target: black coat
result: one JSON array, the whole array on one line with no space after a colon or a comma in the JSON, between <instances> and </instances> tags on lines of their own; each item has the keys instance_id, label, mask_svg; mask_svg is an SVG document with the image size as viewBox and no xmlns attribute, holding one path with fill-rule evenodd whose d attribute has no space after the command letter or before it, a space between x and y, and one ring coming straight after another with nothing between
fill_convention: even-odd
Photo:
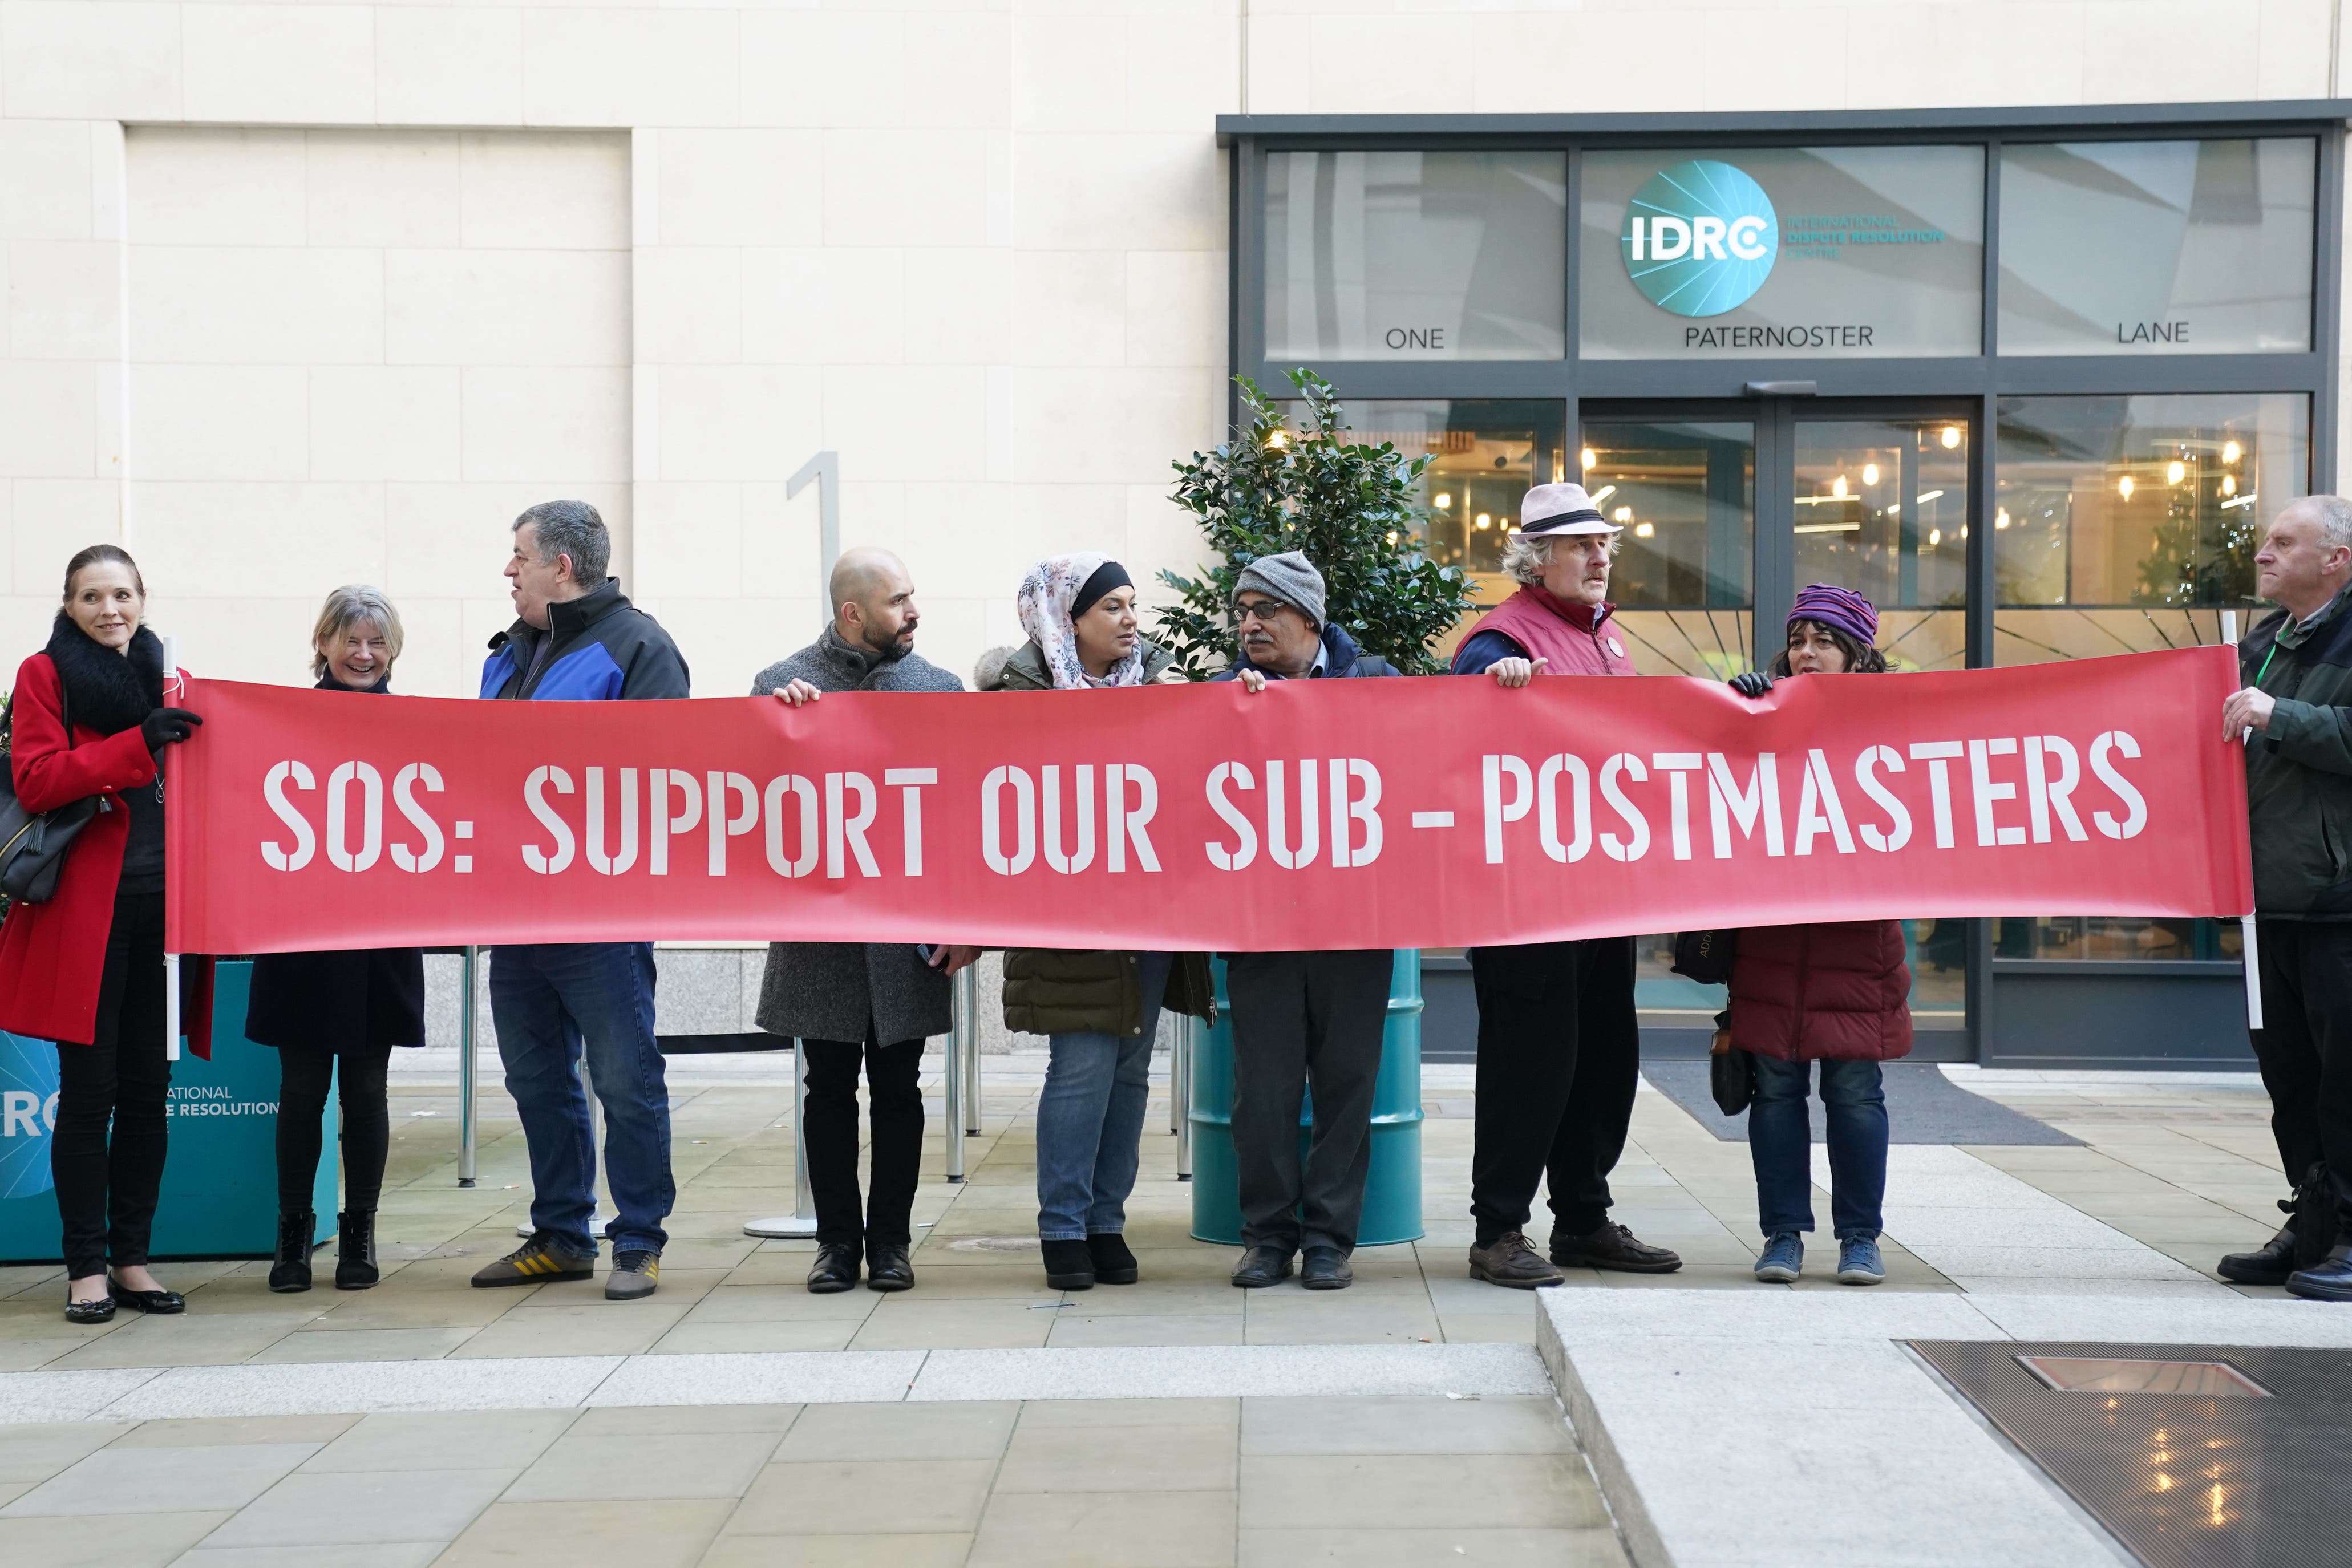
<instances>
[{"instance_id":1,"label":"black coat","mask_svg":"<svg viewBox=\"0 0 2352 1568\"><path fill-rule=\"evenodd\" d=\"M341 1051L391 1046L414 1047L425 1044L423 949L411 947L260 955L254 961L245 1035L257 1043L276 1048ZM330 676L320 681L320 689L345 690ZM387 685L381 682L366 695L383 694Z\"/></svg>"}]
</instances>

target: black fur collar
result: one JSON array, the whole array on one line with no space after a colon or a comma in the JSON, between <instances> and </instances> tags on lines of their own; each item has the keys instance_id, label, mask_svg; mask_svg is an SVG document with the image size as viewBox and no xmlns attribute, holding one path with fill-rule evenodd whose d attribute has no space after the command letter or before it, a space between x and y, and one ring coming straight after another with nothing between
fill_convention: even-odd
<instances>
[{"instance_id":1,"label":"black fur collar","mask_svg":"<svg viewBox=\"0 0 2352 1568\"><path fill-rule=\"evenodd\" d=\"M124 656L90 639L66 614L58 614L46 651L60 673L72 722L109 736L138 727L152 711L163 705L163 648L161 640L143 625L137 631Z\"/></svg>"}]
</instances>

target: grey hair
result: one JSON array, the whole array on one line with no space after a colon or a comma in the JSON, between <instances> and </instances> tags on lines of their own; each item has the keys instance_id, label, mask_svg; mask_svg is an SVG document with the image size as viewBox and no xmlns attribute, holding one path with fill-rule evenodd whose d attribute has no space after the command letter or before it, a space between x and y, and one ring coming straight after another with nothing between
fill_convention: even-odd
<instances>
[{"instance_id":1,"label":"grey hair","mask_svg":"<svg viewBox=\"0 0 2352 1568\"><path fill-rule=\"evenodd\" d=\"M1515 581L1530 586L1540 583L1544 570L1551 560L1554 541L1558 535L1531 536L1514 531L1506 540L1501 561L1501 570ZM1609 535L1609 550L1612 557L1617 551L1622 534Z\"/></svg>"},{"instance_id":2,"label":"grey hair","mask_svg":"<svg viewBox=\"0 0 2352 1568\"><path fill-rule=\"evenodd\" d=\"M385 643L385 670L387 674L401 654L404 641L404 629L395 608L383 591L365 584L342 585L329 594L313 631L313 678L324 678L330 667L326 649L358 622L369 622L383 637Z\"/></svg>"},{"instance_id":3,"label":"grey hair","mask_svg":"<svg viewBox=\"0 0 2352 1568\"><path fill-rule=\"evenodd\" d=\"M2328 549L2342 548L2352 549L2352 501L2336 495L2315 495L2302 498L2291 504L2290 509L2308 509L2321 526L2325 544Z\"/></svg>"},{"instance_id":4,"label":"grey hair","mask_svg":"<svg viewBox=\"0 0 2352 1568\"><path fill-rule=\"evenodd\" d=\"M532 525L539 559L542 565L552 565L561 555L570 557L573 580L587 588L599 587L605 580L611 554L610 533L596 509L585 501L556 500L532 506L516 517L514 528Z\"/></svg>"}]
</instances>

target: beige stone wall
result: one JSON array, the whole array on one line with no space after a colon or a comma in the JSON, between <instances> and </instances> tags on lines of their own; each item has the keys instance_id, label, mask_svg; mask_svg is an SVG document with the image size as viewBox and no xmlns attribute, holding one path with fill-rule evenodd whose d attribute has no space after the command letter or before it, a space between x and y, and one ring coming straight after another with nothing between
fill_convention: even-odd
<instances>
[{"instance_id":1,"label":"beige stone wall","mask_svg":"<svg viewBox=\"0 0 2352 1568\"><path fill-rule=\"evenodd\" d=\"M418 633L404 689L461 694L500 606L505 525L526 497L586 494L620 524L626 587L672 626L705 693L727 693L814 629L815 497L784 497L783 480L819 447L841 452L845 538L892 543L916 564L929 653L956 669L1013 632L1012 591L1037 555L1087 545L1121 552L1139 577L1192 559L1192 530L1165 499L1169 460L1215 439L1223 402L1226 191L1212 121L1220 111L1752 110L2321 97L2337 78L2332 0L1895 0L1838 6L1481 0L987 0L782 5L173 4L162 0L0 0L0 668L38 644L67 554L95 538L125 538L150 565L155 617L196 668L254 678L299 679L307 608L339 580L373 574L400 596Z\"/></svg>"}]
</instances>

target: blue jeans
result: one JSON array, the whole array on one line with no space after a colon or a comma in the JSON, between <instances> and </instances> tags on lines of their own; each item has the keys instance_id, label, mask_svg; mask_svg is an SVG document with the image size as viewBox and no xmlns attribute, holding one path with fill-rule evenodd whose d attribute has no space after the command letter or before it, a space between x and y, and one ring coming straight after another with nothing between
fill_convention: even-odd
<instances>
[{"instance_id":1,"label":"blue jeans","mask_svg":"<svg viewBox=\"0 0 2352 1568\"><path fill-rule=\"evenodd\" d=\"M1139 1164L1139 1139L1147 1113L1150 1054L1171 960L1167 953L1139 954L1143 1003L1140 1031L1132 1037L1095 1030L1050 1035L1051 1059L1037 1113L1036 1146L1039 1234L1042 1240L1079 1240L1090 1234L1118 1234L1124 1228L1124 1201L1134 1186Z\"/></svg>"},{"instance_id":2,"label":"blue jeans","mask_svg":"<svg viewBox=\"0 0 2352 1568\"><path fill-rule=\"evenodd\" d=\"M583 1054L604 1113L608 1189L616 1212L608 1230L616 1255L639 1249L660 1252L667 1238L661 1223L675 1203L665 1067L655 1032L656 971L651 943L501 946L492 951L489 990L507 1089L517 1103L528 1145L533 1188L530 1222L576 1253L593 1257L597 1245L589 1231L596 1165L589 1111L580 1075Z\"/></svg>"},{"instance_id":3,"label":"blue jeans","mask_svg":"<svg viewBox=\"0 0 2352 1568\"><path fill-rule=\"evenodd\" d=\"M1831 1166L1833 1229L1838 1239L1878 1236L1883 1228L1882 1209L1889 1145L1889 1128L1879 1062L1864 1060L1820 1061L1820 1092L1825 1108L1826 1139ZM1815 1227L1811 1200L1810 1125L1807 1101L1813 1062L1784 1061L1759 1054L1755 1057L1756 1088L1748 1116L1749 1141L1758 1189L1761 1231L1768 1237L1785 1231L1811 1232Z\"/></svg>"}]
</instances>

